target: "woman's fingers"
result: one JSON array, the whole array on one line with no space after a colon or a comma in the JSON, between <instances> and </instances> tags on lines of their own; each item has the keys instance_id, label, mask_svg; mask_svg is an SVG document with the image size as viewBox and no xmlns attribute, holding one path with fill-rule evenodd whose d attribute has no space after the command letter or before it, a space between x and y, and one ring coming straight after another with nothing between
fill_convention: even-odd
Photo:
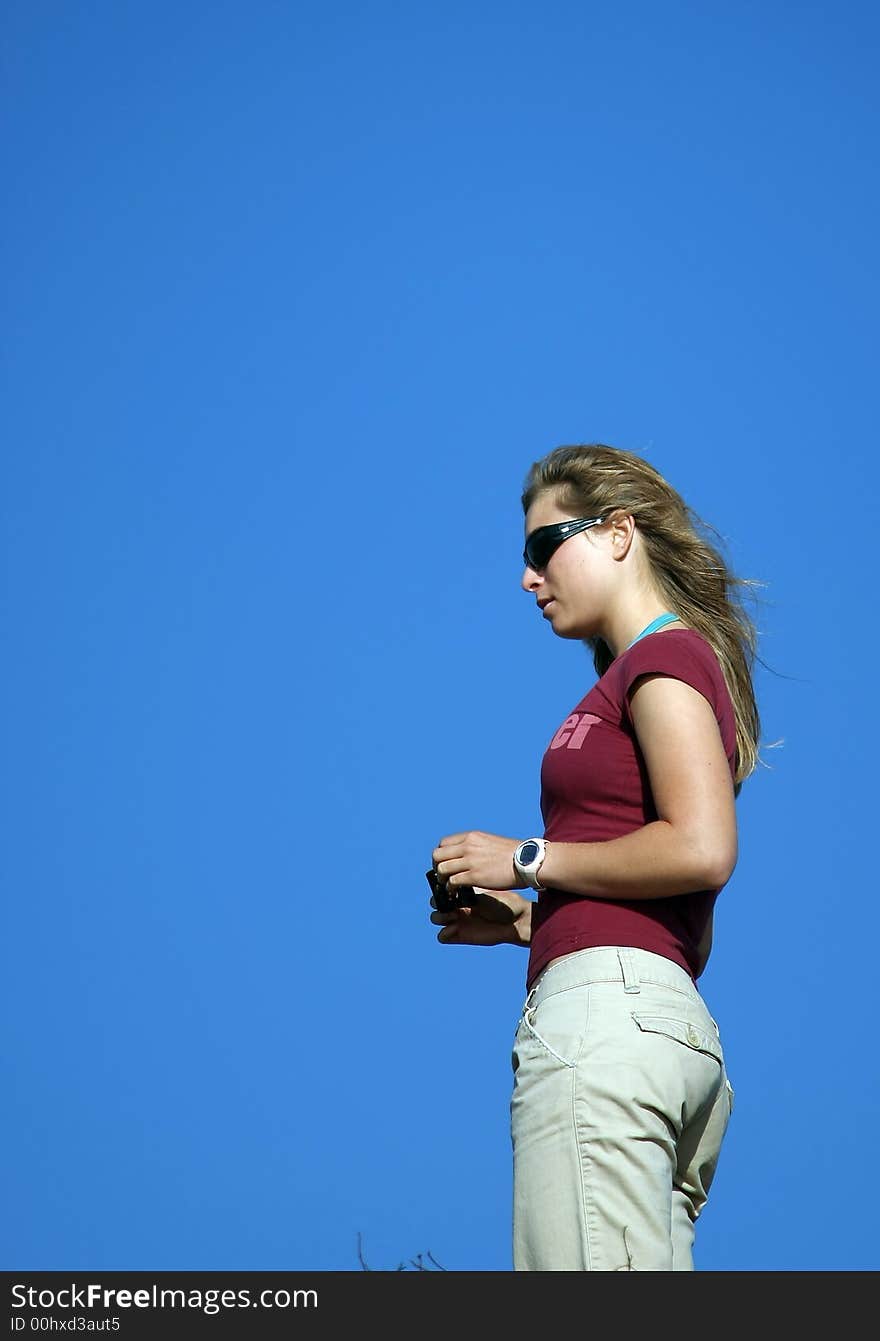
<instances>
[{"instance_id":1,"label":"woman's fingers","mask_svg":"<svg viewBox=\"0 0 880 1341\"><path fill-rule=\"evenodd\" d=\"M454 911L448 913L435 911L430 914L430 921L435 924L440 925L445 925L457 922L457 915Z\"/></svg>"},{"instance_id":2,"label":"woman's fingers","mask_svg":"<svg viewBox=\"0 0 880 1341\"><path fill-rule=\"evenodd\" d=\"M430 921L441 928L437 936L437 940L442 943L446 943L458 937L460 926L460 917L457 911L445 912L433 911L430 915Z\"/></svg>"}]
</instances>

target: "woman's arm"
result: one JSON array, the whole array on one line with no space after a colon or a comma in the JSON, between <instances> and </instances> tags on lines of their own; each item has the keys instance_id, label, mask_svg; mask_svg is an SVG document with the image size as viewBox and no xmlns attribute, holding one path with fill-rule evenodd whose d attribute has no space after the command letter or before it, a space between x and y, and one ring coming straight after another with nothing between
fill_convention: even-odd
<instances>
[{"instance_id":1,"label":"woman's arm","mask_svg":"<svg viewBox=\"0 0 880 1341\"><path fill-rule=\"evenodd\" d=\"M623 900L659 898L708 889L720 889L729 880L737 861L737 832L733 783L718 724L708 700L689 685L670 676L653 673L637 678L631 693L631 709L636 735L645 762L657 819L622 837L605 842L583 843L548 842L539 877L540 883L571 894Z\"/></svg>"}]
</instances>

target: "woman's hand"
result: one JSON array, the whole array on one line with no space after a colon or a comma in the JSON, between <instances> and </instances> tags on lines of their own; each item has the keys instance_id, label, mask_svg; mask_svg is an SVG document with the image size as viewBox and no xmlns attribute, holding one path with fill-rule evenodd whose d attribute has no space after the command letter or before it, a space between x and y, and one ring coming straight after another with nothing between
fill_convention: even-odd
<instances>
[{"instance_id":1,"label":"woman's hand","mask_svg":"<svg viewBox=\"0 0 880 1341\"><path fill-rule=\"evenodd\" d=\"M498 944L512 944L526 946L530 945L532 901L525 899L514 890L497 891L474 886L475 906L448 912L437 912L435 901L431 898L431 922L442 927L436 938L439 942L487 946Z\"/></svg>"},{"instance_id":2,"label":"woman's hand","mask_svg":"<svg viewBox=\"0 0 880 1341\"><path fill-rule=\"evenodd\" d=\"M513 864L513 856L520 841L478 831L469 831L444 837L432 854L433 867L439 880L454 891L458 886L482 887L487 890L503 891L512 888L527 888L527 883L520 878Z\"/></svg>"}]
</instances>

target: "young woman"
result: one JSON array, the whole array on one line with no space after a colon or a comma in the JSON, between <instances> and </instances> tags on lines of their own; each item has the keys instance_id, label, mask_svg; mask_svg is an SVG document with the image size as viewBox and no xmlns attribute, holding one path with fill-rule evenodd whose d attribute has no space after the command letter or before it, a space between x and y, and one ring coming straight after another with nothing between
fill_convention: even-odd
<instances>
[{"instance_id":1,"label":"young woman","mask_svg":"<svg viewBox=\"0 0 880 1341\"><path fill-rule=\"evenodd\" d=\"M713 904L738 861L735 798L758 762L760 723L751 680L756 628L730 594L751 581L735 577L696 527L703 525L655 468L638 456L603 445L560 447L530 468L522 498L526 538L522 586L557 637L582 640L591 651L599 680L559 723L544 754L541 771L542 837L508 838L473 830L443 837L432 855L432 871L448 895L473 886L473 906L430 915L442 943L487 945L511 942L529 948L525 1001L514 1039L511 1120L514 1178L513 1258L515 1270L693 1270L694 1224L705 1204L734 1102L718 1029L696 985L711 952ZM536 901L516 892L532 887Z\"/></svg>"}]
</instances>

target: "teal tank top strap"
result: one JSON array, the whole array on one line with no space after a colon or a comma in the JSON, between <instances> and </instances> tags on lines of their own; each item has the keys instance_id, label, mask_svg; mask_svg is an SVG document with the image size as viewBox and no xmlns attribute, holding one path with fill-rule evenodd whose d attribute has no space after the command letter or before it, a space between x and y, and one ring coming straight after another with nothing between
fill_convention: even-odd
<instances>
[{"instance_id":1,"label":"teal tank top strap","mask_svg":"<svg viewBox=\"0 0 880 1341\"><path fill-rule=\"evenodd\" d=\"M676 621L681 617L672 612L665 612L659 616L648 625L627 647L631 647L642 638L664 627L671 622Z\"/></svg>"}]
</instances>

